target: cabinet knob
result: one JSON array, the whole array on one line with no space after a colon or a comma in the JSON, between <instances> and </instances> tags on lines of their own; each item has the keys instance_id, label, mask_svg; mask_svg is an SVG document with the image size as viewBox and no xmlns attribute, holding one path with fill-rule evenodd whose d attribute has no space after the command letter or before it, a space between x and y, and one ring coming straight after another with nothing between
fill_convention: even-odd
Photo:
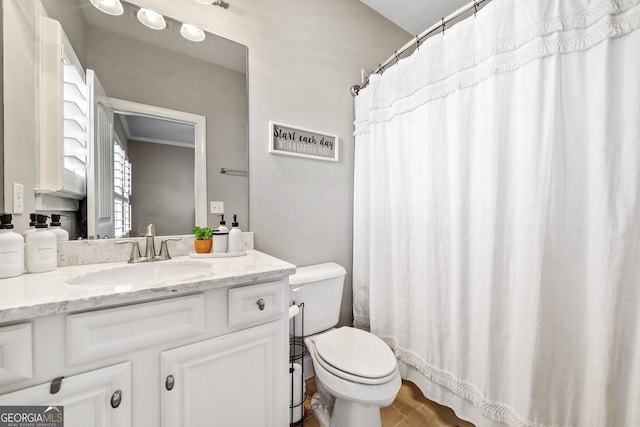
<instances>
[{"instance_id":1,"label":"cabinet knob","mask_svg":"<svg viewBox=\"0 0 640 427\"><path fill-rule=\"evenodd\" d=\"M165 382L166 389L170 391L171 390L174 388L175 383L175 379L173 375L168 375Z\"/></svg>"},{"instance_id":2,"label":"cabinet knob","mask_svg":"<svg viewBox=\"0 0 640 427\"><path fill-rule=\"evenodd\" d=\"M264 299L259 299L257 302L257 304L260 311L264 310L265 306L265 304Z\"/></svg>"},{"instance_id":3,"label":"cabinet knob","mask_svg":"<svg viewBox=\"0 0 640 427\"><path fill-rule=\"evenodd\" d=\"M122 391L120 390L116 390L111 397L111 401L110 401L112 409L113 408L118 408L120 405L122 401Z\"/></svg>"}]
</instances>

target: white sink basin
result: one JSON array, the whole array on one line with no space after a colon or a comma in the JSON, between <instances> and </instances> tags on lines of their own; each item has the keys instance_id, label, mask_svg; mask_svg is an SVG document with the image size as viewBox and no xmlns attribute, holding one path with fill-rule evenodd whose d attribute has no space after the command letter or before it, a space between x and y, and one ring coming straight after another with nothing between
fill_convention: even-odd
<instances>
[{"instance_id":1,"label":"white sink basin","mask_svg":"<svg viewBox=\"0 0 640 427\"><path fill-rule=\"evenodd\" d=\"M67 284L88 286L111 285L115 286L136 284L143 282L155 282L162 283L173 280L182 280L200 277L211 273L211 265L206 263L188 262L183 262L177 263L160 261L146 263L134 264L77 275L67 280Z\"/></svg>"}]
</instances>

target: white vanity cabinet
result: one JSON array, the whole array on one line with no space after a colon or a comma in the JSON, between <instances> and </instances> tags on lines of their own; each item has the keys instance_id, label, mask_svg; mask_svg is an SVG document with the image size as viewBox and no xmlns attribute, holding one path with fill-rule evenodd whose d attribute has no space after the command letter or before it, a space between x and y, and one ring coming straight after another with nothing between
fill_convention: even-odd
<instances>
[{"instance_id":1,"label":"white vanity cabinet","mask_svg":"<svg viewBox=\"0 0 640 427\"><path fill-rule=\"evenodd\" d=\"M227 293L228 325L237 331L166 351L160 354L163 385L161 399L162 427L180 426L255 426L274 427L285 426L288 422L287 386L288 374L288 315L288 288L282 281L230 288Z\"/></svg>"},{"instance_id":2,"label":"white vanity cabinet","mask_svg":"<svg viewBox=\"0 0 640 427\"><path fill-rule=\"evenodd\" d=\"M220 426L281 427L288 425L288 282L285 273L262 281L254 279L249 283L228 284L174 297L72 313L37 317L25 323L33 333L33 372L22 366L10 384L0 382L0 405L64 405L65 426L172 427ZM52 379L65 376L57 393L50 394Z\"/></svg>"}]
</instances>

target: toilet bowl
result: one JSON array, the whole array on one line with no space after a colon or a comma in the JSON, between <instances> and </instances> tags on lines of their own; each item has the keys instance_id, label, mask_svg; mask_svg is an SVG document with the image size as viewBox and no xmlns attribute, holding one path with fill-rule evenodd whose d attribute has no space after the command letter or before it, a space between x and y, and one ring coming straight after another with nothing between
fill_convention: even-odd
<instances>
[{"instance_id":1,"label":"toilet bowl","mask_svg":"<svg viewBox=\"0 0 640 427\"><path fill-rule=\"evenodd\" d=\"M336 263L329 263L299 268L290 279L291 290L290 295L291 302L299 305L304 302L304 324L295 329L301 331L313 364L315 375L317 392L312 398L311 404L314 414L323 427L351 427L356 426L381 427L380 408L392 404L401 386L401 379L394 354L384 341L369 332L349 327L333 328L337 324L343 284L346 271Z\"/></svg>"},{"instance_id":2,"label":"toilet bowl","mask_svg":"<svg viewBox=\"0 0 640 427\"><path fill-rule=\"evenodd\" d=\"M311 401L314 414L324 427L346 427L359 425L371 427L381 427L380 408L390 405L394 400L401 386L401 379L395 357L387 345L375 335L354 328L343 327L304 340L313 361L318 393Z\"/></svg>"}]
</instances>

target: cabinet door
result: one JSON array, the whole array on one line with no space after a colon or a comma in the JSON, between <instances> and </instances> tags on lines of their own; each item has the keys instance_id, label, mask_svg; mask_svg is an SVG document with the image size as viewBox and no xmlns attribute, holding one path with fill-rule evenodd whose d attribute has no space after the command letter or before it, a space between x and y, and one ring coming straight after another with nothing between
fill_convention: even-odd
<instances>
[{"instance_id":1,"label":"cabinet door","mask_svg":"<svg viewBox=\"0 0 640 427\"><path fill-rule=\"evenodd\" d=\"M279 321L203 341L161 353L161 371L163 380L162 401L162 427L184 426L195 427L227 426L268 427L281 427L288 424L287 387L287 338L286 323Z\"/></svg>"},{"instance_id":2,"label":"cabinet door","mask_svg":"<svg viewBox=\"0 0 640 427\"><path fill-rule=\"evenodd\" d=\"M129 362L119 364L62 379L60 390L55 394L50 394L51 384L47 383L13 392L0 396L0 406L11 405L64 406L64 427L131 427L131 367ZM112 396L114 405L118 403L117 396L113 395L119 391L121 398L117 407L112 408Z\"/></svg>"}]
</instances>

